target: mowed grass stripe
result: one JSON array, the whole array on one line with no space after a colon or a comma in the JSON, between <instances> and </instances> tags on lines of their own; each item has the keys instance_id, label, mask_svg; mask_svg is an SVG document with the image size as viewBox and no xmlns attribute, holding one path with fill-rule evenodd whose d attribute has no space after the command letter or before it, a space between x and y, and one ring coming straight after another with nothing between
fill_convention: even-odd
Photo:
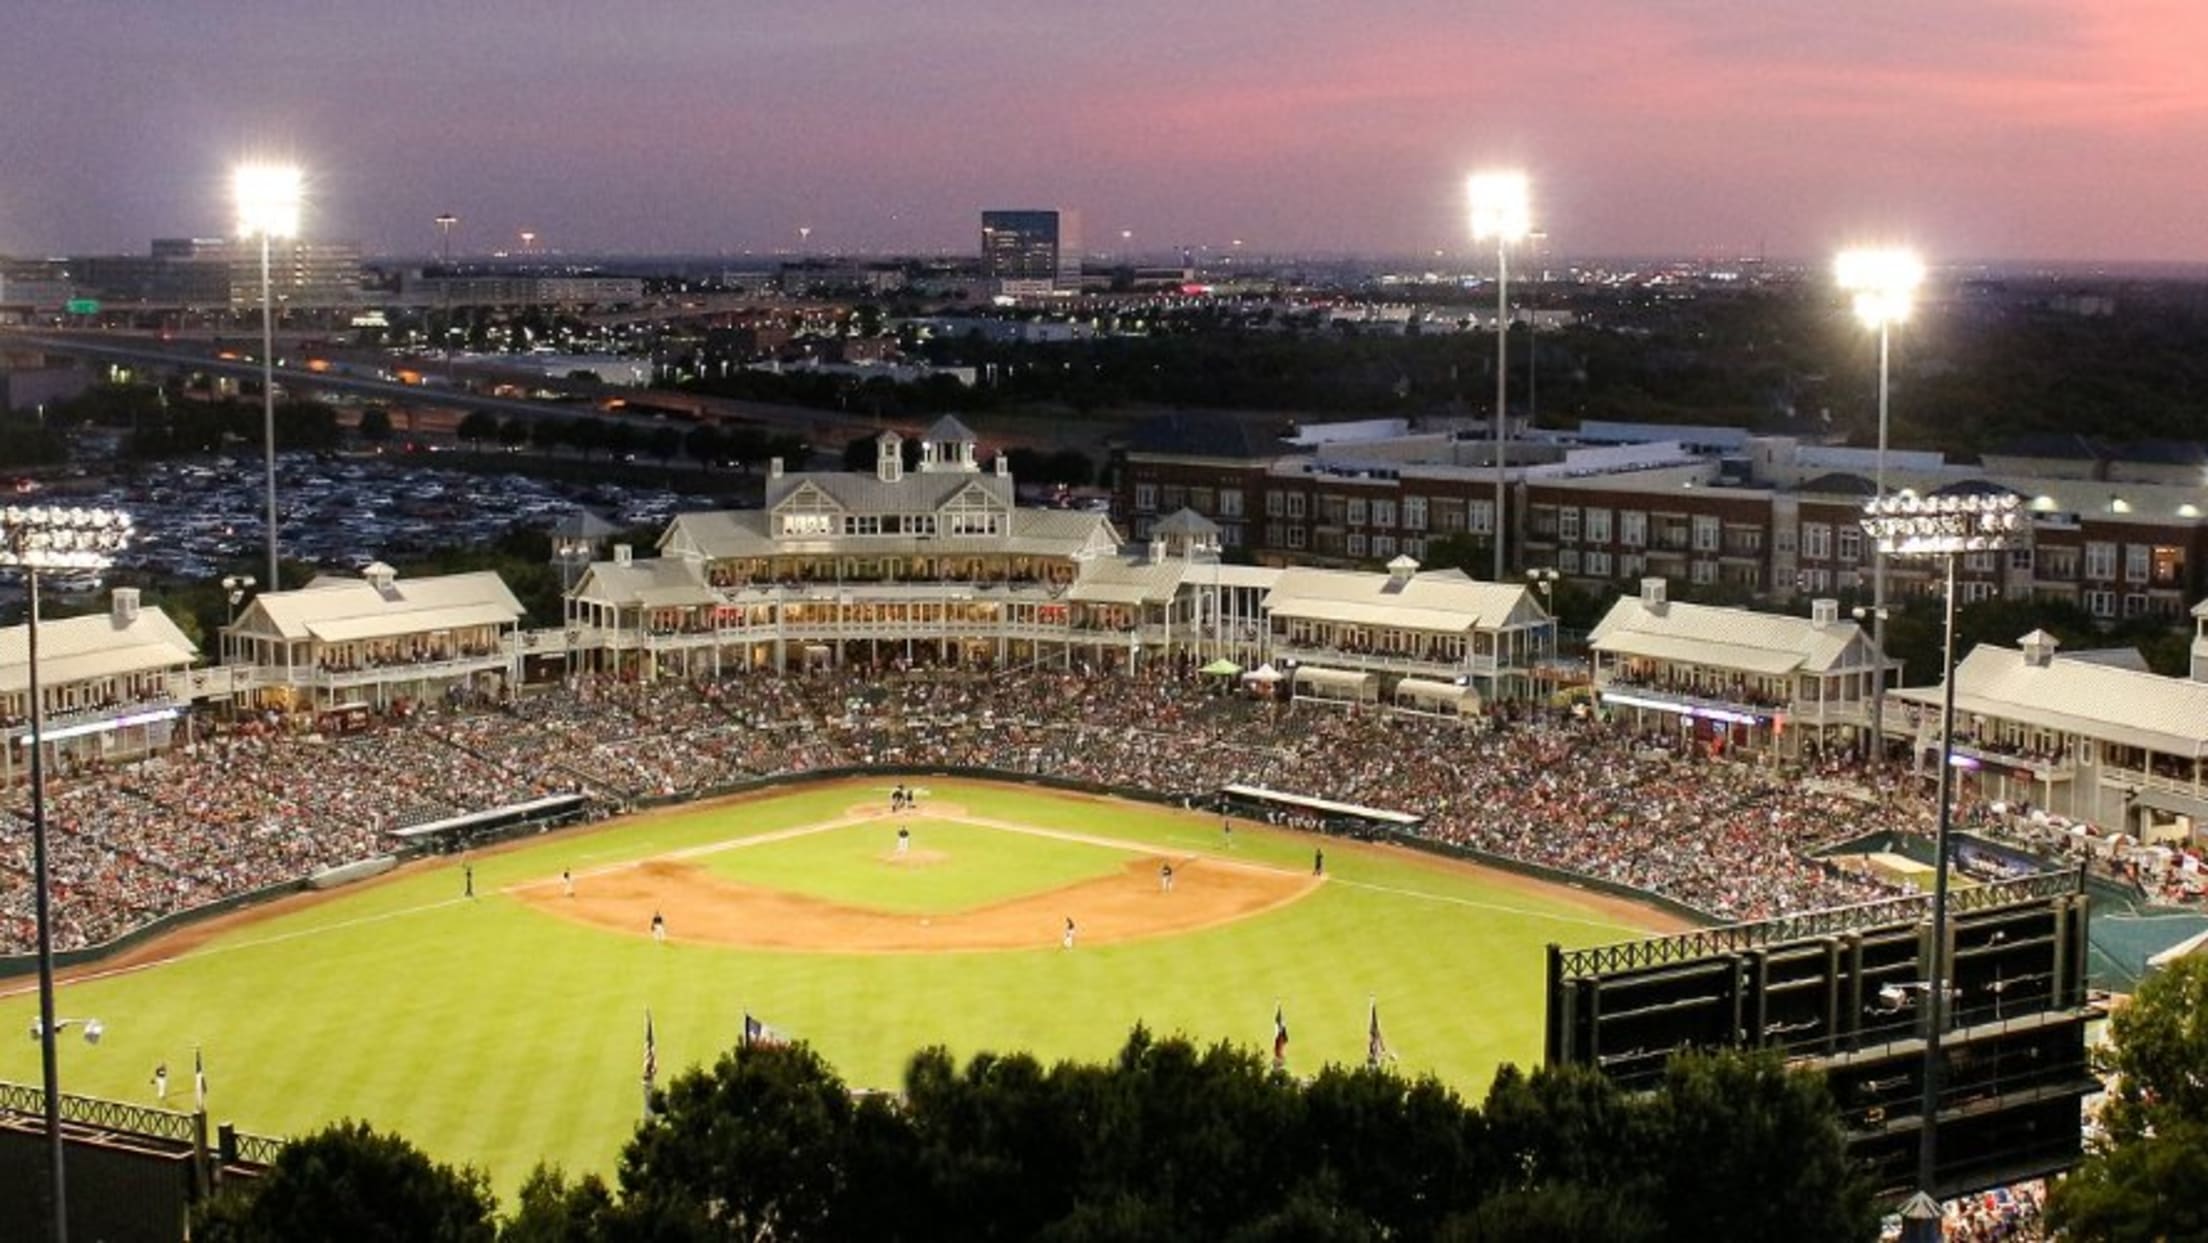
<instances>
[{"instance_id":1,"label":"mowed grass stripe","mask_svg":"<svg viewBox=\"0 0 2208 1243\"><path fill-rule=\"evenodd\" d=\"M221 935L195 953L142 972L64 986L61 1013L104 1019L109 1034L101 1046L66 1045L61 1066L66 1089L146 1102L154 1063L170 1067L172 1105L189 1104L191 1045L206 1047L216 1120L283 1134L349 1115L403 1132L440 1158L483 1164L507 1200L538 1159L606 1173L637 1120L644 1007L655 1011L664 1073L711 1061L737 1039L744 1010L815 1044L854 1086L896 1087L912 1050L941 1043L958 1055L1027 1048L1046 1060L1108 1056L1138 1020L1157 1032L1267 1046L1275 999L1287 1006L1294 1070L1363 1060L1367 997L1378 995L1387 1037L1408 1073L1432 1072L1476 1096L1499 1061L1539 1057L1543 946L1620 940L1610 915L1566 890L1541 891L1386 851L1326 843L1330 883L1282 909L1182 936L1117 944L954 955L777 954L616 936L541 914L499 891L506 887L828 821L886 800L891 780L809 787L554 835L473 858L479 900L460 902L461 861L442 860ZM1175 853L1221 852L1217 816L1058 795L1026 787L923 781L935 799L984 819L1101 837ZM1230 857L1308 873L1316 838L1239 825ZM37 1082L37 1044L0 1040L0 1078ZM25 1030L36 998L0 998L0 1032Z\"/></svg>"}]
</instances>

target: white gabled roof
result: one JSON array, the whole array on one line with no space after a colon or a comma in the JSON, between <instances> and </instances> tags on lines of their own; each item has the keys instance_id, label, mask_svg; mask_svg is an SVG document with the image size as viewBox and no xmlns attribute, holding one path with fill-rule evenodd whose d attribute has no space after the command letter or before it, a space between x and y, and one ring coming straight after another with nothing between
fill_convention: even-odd
<instances>
[{"instance_id":1,"label":"white gabled roof","mask_svg":"<svg viewBox=\"0 0 2208 1243\"><path fill-rule=\"evenodd\" d=\"M2044 665L2031 665L2020 650L1980 643L1957 665L1956 704L1958 712L2017 721L2056 731L2187 757L2208 755L2208 684L2056 655ZM1941 700L1940 686L1898 690L1898 698L1936 707Z\"/></svg>"},{"instance_id":2,"label":"white gabled roof","mask_svg":"<svg viewBox=\"0 0 2208 1243\"><path fill-rule=\"evenodd\" d=\"M1843 668L1868 667L1873 658L1854 620L1819 624L1807 618L1756 612L1746 609L1672 602L1652 608L1637 596L1619 599L1590 634L1589 647L1599 653L1636 656L1760 674L1821 673Z\"/></svg>"},{"instance_id":3,"label":"white gabled roof","mask_svg":"<svg viewBox=\"0 0 2208 1243\"><path fill-rule=\"evenodd\" d=\"M572 598L617 607L677 607L719 604L722 596L705 581L702 562L683 556L664 556L627 562L601 561L592 563L570 594Z\"/></svg>"},{"instance_id":4,"label":"white gabled roof","mask_svg":"<svg viewBox=\"0 0 2208 1243\"><path fill-rule=\"evenodd\" d=\"M1375 573L1297 567L1281 570L1266 600L1267 611L1276 616L1457 633L1477 627L1493 630L1542 622L1547 619L1523 584L1503 584L1474 580L1454 572L1421 573L1407 578ZM1194 574L1190 581L1203 581L1203 574Z\"/></svg>"},{"instance_id":5,"label":"white gabled roof","mask_svg":"<svg viewBox=\"0 0 2208 1243\"><path fill-rule=\"evenodd\" d=\"M858 556L995 554L1072 557L1115 550L1119 541L1107 515L1091 511L1020 508L1011 510L1009 536L858 536L824 535L778 540L769 535L770 512L761 510L732 510L677 514L657 544L662 555L691 550L710 560L797 555L854 555ZM939 481L952 476L931 476Z\"/></svg>"},{"instance_id":6,"label":"white gabled roof","mask_svg":"<svg viewBox=\"0 0 2208 1243\"><path fill-rule=\"evenodd\" d=\"M322 577L303 589L265 593L255 599L231 630L256 634L273 634L285 639L356 639L416 634L463 625L515 623L525 611L497 573L486 571L411 579L394 579L384 590L365 580Z\"/></svg>"},{"instance_id":7,"label":"white gabled roof","mask_svg":"<svg viewBox=\"0 0 2208 1243\"><path fill-rule=\"evenodd\" d=\"M41 621L39 636L39 673L43 685L50 688L78 682L144 671L187 668L198 656L197 648L159 607L142 607L128 624L118 624L112 612ZM28 626L20 625L0 630L0 690L14 691L28 688Z\"/></svg>"}]
</instances>

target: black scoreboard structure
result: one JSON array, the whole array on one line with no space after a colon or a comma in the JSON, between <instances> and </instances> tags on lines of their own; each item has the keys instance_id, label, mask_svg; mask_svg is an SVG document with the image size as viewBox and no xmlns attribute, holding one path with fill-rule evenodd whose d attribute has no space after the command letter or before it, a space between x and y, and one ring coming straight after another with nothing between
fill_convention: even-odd
<instances>
[{"instance_id":1,"label":"black scoreboard structure","mask_svg":"<svg viewBox=\"0 0 2208 1243\"><path fill-rule=\"evenodd\" d=\"M1548 948L1547 1062L1587 1064L1627 1089L1656 1086L1672 1054L1682 1050L1767 1049L1825 1074L1849 1135L1850 1149L1884 1193L1898 1197L1917 1189L1933 928L1928 894L1588 949ZM1950 1004L1940 1042L1936 1193L1944 1198L2056 1172L2079 1160L2082 1098L2100 1089L2087 1062L2086 1024L2102 1015L2087 992L2087 901L2082 874L2065 870L1954 890L1949 903Z\"/></svg>"}]
</instances>

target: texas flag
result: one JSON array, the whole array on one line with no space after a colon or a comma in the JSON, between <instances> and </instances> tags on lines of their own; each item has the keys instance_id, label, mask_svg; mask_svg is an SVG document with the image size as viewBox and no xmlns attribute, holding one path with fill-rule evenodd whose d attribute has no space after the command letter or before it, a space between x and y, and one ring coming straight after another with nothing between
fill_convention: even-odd
<instances>
[{"instance_id":1,"label":"texas flag","mask_svg":"<svg viewBox=\"0 0 2208 1243\"><path fill-rule=\"evenodd\" d=\"M1285 1069L1285 1057L1289 1039L1289 1032L1286 1024L1282 1005L1276 1002L1275 1027L1273 1046L1273 1066L1276 1071Z\"/></svg>"},{"instance_id":2,"label":"texas flag","mask_svg":"<svg viewBox=\"0 0 2208 1243\"><path fill-rule=\"evenodd\" d=\"M1368 1041L1368 1066L1378 1068L1384 1064L1390 1055L1383 1036L1375 999L1370 1006Z\"/></svg>"},{"instance_id":3,"label":"texas flag","mask_svg":"<svg viewBox=\"0 0 2208 1243\"><path fill-rule=\"evenodd\" d=\"M642 1076L647 1089L652 1085L656 1077L656 1042L651 1012L647 1008L646 1027Z\"/></svg>"},{"instance_id":4,"label":"texas flag","mask_svg":"<svg viewBox=\"0 0 2208 1243\"><path fill-rule=\"evenodd\" d=\"M208 1087L201 1052L195 1048L194 1069L195 1109L200 1112L205 1112Z\"/></svg>"}]
</instances>

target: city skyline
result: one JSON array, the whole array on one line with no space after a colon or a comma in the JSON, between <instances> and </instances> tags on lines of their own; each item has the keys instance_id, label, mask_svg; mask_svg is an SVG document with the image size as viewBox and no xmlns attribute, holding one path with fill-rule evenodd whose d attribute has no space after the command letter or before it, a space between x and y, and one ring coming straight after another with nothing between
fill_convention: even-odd
<instances>
[{"instance_id":1,"label":"city skyline","mask_svg":"<svg viewBox=\"0 0 2208 1243\"><path fill-rule=\"evenodd\" d=\"M2208 12L2168 0L2111 8L2054 0L1983 0L1859 12L1838 23L1823 5L1686 0L1656 9L1588 0L1515 10L1402 0L1381 7L1216 1L1197 14L1150 0L1056 12L985 0L901 10L837 0L790 9L674 0L616 28L596 9L501 0L457 9L403 0L368 11L315 12L262 0L159 6L44 5L17 16L0 64L16 101L0 118L0 254L133 253L155 236L230 232L229 169L244 158L294 158L308 171L308 235L359 240L370 253L431 255L438 213L457 213L456 253L519 249L523 229L553 252L972 252L980 209L1062 205L1082 210L1090 252L1141 254L1244 242L1249 251L1479 255L1464 231L1463 174L1481 166L1524 167L1554 254L1818 257L1860 238L1909 242L1941 260L2196 262L2208 259L2191 156L2208 142L2208 83L2191 68L2189 50L2208 43Z\"/></svg>"}]
</instances>

